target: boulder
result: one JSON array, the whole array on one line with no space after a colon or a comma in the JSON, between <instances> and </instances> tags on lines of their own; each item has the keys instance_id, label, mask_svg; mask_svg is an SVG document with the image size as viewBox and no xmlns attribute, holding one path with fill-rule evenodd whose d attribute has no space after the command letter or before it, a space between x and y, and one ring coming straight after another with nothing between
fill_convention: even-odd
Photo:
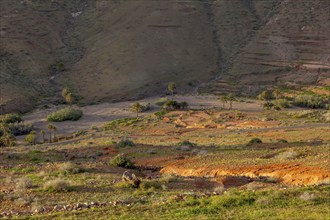
<instances>
[{"instance_id":1,"label":"boulder","mask_svg":"<svg viewBox=\"0 0 330 220\"><path fill-rule=\"evenodd\" d=\"M138 188L141 182L141 181L133 172L129 171L125 171L122 176L122 180L132 185L136 188Z\"/></svg>"}]
</instances>

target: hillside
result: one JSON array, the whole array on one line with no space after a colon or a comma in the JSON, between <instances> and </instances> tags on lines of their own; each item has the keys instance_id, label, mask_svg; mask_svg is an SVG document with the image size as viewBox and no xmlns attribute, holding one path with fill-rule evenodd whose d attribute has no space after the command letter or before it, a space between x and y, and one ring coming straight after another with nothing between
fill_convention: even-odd
<instances>
[{"instance_id":1,"label":"hillside","mask_svg":"<svg viewBox=\"0 0 330 220\"><path fill-rule=\"evenodd\" d=\"M1 37L1 69L0 76L1 112L24 111L32 109L35 104L54 102L59 98L57 94L64 86L68 86L81 98L80 102L85 103L126 100L165 93L166 83L175 80L181 93L195 90L217 94L228 91L254 93L264 86L288 84L292 85L328 83L329 75L330 24L329 5L328 0L317 0L313 1L275 0L264 1L252 0L185 1L181 0L161 1L102 1L76 0L72 1L56 0L51 1L31 0L16 1L2 0L1 5L0 33Z\"/></svg>"}]
</instances>

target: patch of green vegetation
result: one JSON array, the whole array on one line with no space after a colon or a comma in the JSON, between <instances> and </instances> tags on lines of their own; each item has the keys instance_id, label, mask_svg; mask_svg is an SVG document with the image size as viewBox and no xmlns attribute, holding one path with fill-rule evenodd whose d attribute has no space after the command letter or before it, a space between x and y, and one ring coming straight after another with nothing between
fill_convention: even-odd
<instances>
[{"instance_id":1,"label":"patch of green vegetation","mask_svg":"<svg viewBox=\"0 0 330 220\"><path fill-rule=\"evenodd\" d=\"M262 140L258 138L253 138L247 143L250 144L262 143Z\"/></svg>"},{"instance_id":2,"label":"patch of green vegetation","mask_svg":"<svg viewBox=\"0 0 330 220\"><path fill-rule=\"evenodd\" d=\"M120 140L120 142L116 145L119 147L125 147L129 146L130 147L135 146L134 142L128 139L124 139Z\"/></svg>"},{"instance_id":3,"label":"patch of green vegetation","mask_svg":"<svg viewBox=\"0 0 330 220\"><path fill-rule=\"evenodd\" d=\"M64 109L59 110L55 112L54 112L47 116L47 121L58 122L69 120L72 121L76 121L80 119L83 115L83 113L81 110L70 108L66 108Z\"/></svg>"},{"instance_id":4,"label":"patch of green vegetation","mask_svg":"<svg viewBox=\"0 0 330 220\"><path fill-rule=\"evenodd\" d=\"M155 112L154 115L158 117L160 119L162 119L165 114L166 116L167 112L168 111L162 110L161 111Z\"/></svg>"},{"instance_id":5,"label":"patch of green vegetation","mask_svg":"<svg viewBox=\"0 0 330 220\"><path fill-rule=\"evenodd\" d=\"M105 124L104 127L105 130L110 130L117 127L118 126L122 126L124 127L133 125L138 122L142 121L144 119L136 118L122 118L124 119L119 119L111 121Z\"/></svg>"},{"instance_id":6,"label":"patch of green vegetation","mask_svg":"<svg viewBox=\"0 0 330 220\"><path fill-rule=\"evenodd\" d=\"M159 106L163 106L166 102L171 101L170 99L166 98L161 98L159 99L154 103Z\"/></svg>"},{"instance_id":7,"label":"patch of green vegetation","mask_svg":"<svg viewBox=\"0 0 330 220\"><path fill-rule=\"evenodd\" d=\"M163 185L160 181L156 179L157 180L143 180L140 185L139 188L143 190L150 190L148 189L155 190L162 189Z\"/></svg>"},{"instance_id":8,"label":"patch of green vegetation","mask_svg":"<svg viewBox=\"0 0 330 220\"><path fill-rule=\"evenodd\" d=\"M195 144L190 142L190 141L185 140L181 142L177 145L180 146L187 146L191 147L195 146Z\"/></svg>"},{"instance_id":9,"label":"patch of green vegetation","mask_svg":"<svg viewBox=\"0 0 330 220\"><path fill-rule=\"evenodd\" d=\"M286 99L277 99L271 102L277 107L280 108L290 108L291 106L290 102Z\"/></svg>"},{"instance_id":10,"label":"patch of green vegetation","mask_svg":"<svg viewBox=\"0 0 330 220\"><path fill-rule=\"evenodd\" d=\"M21 116L18 114L3 114L5 115L0 115L0 123L4 123L8 124L10 123L21 122L22 120Z\"/></svg>"},{"instance_id":11,"label":"patch of green vegetation","mask_svg":"<svg viewBox=\"0 0 330 220\"><path fill-rule=\"evenodd\" d=\"M193 195L189 196L177 197L174 195L164 193L152 192L152 194L158 193L156 197L148 202L139 202L132 206L104 207L105 208L66 213L57 213L49 215L35 216L39 218L66 219L99 219L111 215L113 219L122 219L133 220L138 216L142 219L149 219L151 215L153 219L219 219L219 216L235 220L245 219L249 220L260 219L274 220L279 219L327 219L330 209L328 205L330 201L329 190L329 186L323 187L311 187L293 188L277 190L246 191L234 189L230 189L222 195L218 196L202 197Z\"/></svg>"},{"instance_id":12,"label":"patch of green vegetation","mask_svg":"<svg viewBox=\"0 0 330 220\"><path fill-rule=\"evenodd\" d=\"M294 98L294 100L293 104L297 106L303 107L314 108L324 108L328 102L327 98L322 97L322 96L310 94L306 94L308 95L299 95Z\"/></svg>"},{"instance_id":13,"label":"patch of green vegetation","mask_svg":"<svg viewBox=\"0 0 330 220\"><path fill-rule=\"evenodd\" d=\"M121 154L118 155L112 158L109 162L109 164L113 166L117 166L131 169L135 167L133 162L128 158Z\"/></svg>"}]
</instances>

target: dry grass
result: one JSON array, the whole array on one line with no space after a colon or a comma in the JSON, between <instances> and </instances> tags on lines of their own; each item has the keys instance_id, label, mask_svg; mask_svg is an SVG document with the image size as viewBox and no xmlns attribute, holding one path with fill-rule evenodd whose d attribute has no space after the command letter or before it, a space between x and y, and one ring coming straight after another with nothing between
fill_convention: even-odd
<instances>
[{"instance_id":1,"label":"dry grass","mask_svg":"<svg viewBox=\"0 0 330 220\"><path fill-rule=\"evenodd\" d=\"M55 180L50 180L44 183L43 188L45 191L52 192L67 192L72 190L73 188L71 186L70 182L62 179L53 179Z\"/></svg>"},{"instance_id":2,"label":"dry grass","mask_svg":"<svg viewBox=\"0 0 330 220\"><path fill-rule=\"evenodd\" d=\"M33 187L33 183L32 180L26 177L21 177L23 178L18 179L16 183L16 189L19 190L25 190Z\"/></svg>"}]
</instances>

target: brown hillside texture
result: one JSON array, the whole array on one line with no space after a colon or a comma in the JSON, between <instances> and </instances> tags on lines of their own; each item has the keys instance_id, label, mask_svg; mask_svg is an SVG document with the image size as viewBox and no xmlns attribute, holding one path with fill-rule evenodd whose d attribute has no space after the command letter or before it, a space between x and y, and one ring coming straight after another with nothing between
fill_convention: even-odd
<instances>
[{"instance_id":1,"label":"brown hillside texture","mask_svg":"<svg viewBox=\"0 0 330 220\"><path fill-rule=\"evenodd\" d=\"M64 86L68 86L81 98L81 102L88 103L101 101L126 100L165 93L167 83L173 81L177 83L179 92L198 91L218 94L225 92L254 93L261 88L271 85L303 85L327 84L329 77L329 48L330 24L329 5L327 0L270 0L266 1L250 0L186 1L181 0L161 1L94 1L86 0L66 1L62 0L46 1L36 1L26 0L20 1L2 0L1 5L0 33L1 37L0 99L1 112L26 111L32 108L36 103L57 101L59 92ZM63 64L65 68L49 68L57 64Z\"/></svg>"}]
</instances>

